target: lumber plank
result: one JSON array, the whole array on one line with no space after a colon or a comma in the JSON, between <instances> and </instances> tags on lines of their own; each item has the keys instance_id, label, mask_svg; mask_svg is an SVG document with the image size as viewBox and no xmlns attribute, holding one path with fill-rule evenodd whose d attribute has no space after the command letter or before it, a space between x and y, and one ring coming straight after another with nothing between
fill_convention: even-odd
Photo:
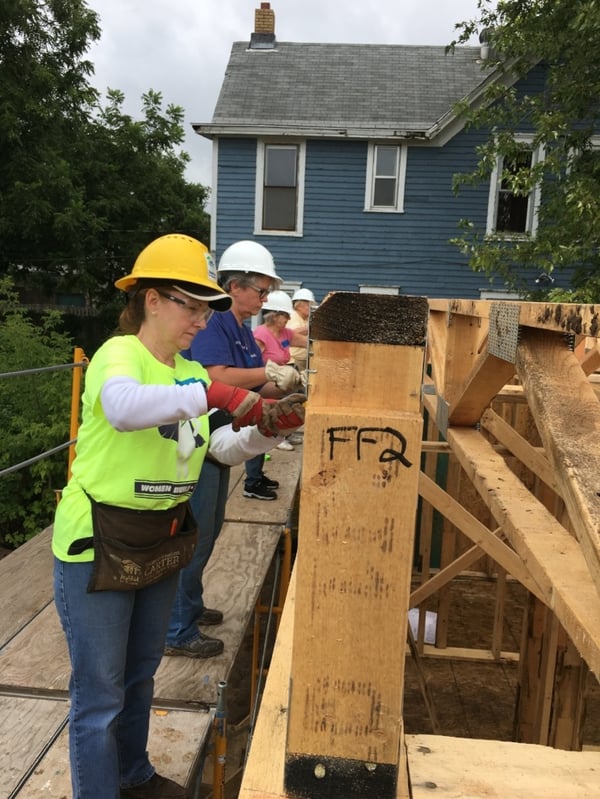
<instances>
[{"instance_id":1,"label":"lumber plank","mask_svg":"<svg viewBox=\"0 0 600 799\"><path fill-rule=\"evenodd\" d=\"M213 631L225 644L224 652L219 656L204 660L181 657L164 657L155 676L155 703L174 703L181 702L190 703L216 702L218 680L227 679L251 618L264 581L281 537L282 525L262 525L229 522L225 524L206 569L204 578L207 606L220 608L224 614L224 623Z\"/></svg>"},{"instance_id":2,"label":"lumber plank","mask_svg":"<svg viewBox=\"0 0 600 799\"><path fill-rule=\"evenodd\" d=\"M519 310L519 326L542 329L554 332L596 337L600 336L600 317L597 306L571 303L518 302ZM493 302L482 300L450 299L435 299L428 300L431 311L464 316L488 321L491 306L499 304L512 306L516 303L512 301L500 302Z\"/></svg>"},{"instance_id":3,"label":"lumber plank","mask_svg":"<svg viewBox=\"0 0 600 799\"><path fill-rule=\"evenodd\" d=\"M275 449L270 452L270 460L265 463L265 471L269 477L277 479L280 483L276 500L267 502L248 499L243 496L243 485L245 473L243 464L231 469L229 491L225 519L229 521L263 524L275 524L286 525L289 509L293 506L295 493L297 489L302 461L298 451L284 451Z\"/></svg>"},{"instance_id":4,"label":"lumber plank","mask_svg":"<svg viewBox=\"0 0 600 799\"><path fill-rule=\"evenodd\" d=\"M422 298L387 298L381 303L366 295L335 294L321 305L311 325L314 366L306 415L299 526L296 601L284 783L287 791L313 797L332 795L361 796L367 788L386 797L395 795L401 769L402 727L401 712L408 611L422 428L420 397L424 360L426 305Z\"/></svg>"},{"instance_id":5,"label":"lumber plank","mask_svg":"<svg viewBox=\"0 0 600 799\"><path fill-rule=\"evenodd\" d=\"M327 430L348 428L348 415L308 410L305 426L305 443L297 561L299 587L296 604L293 680L288 746L290 752L320 753L326 751L336 757L387 763L397 762L402 681L415 513L416 480L418 472L421 417L416 415L377 416L355 413L352 418L359 428L400 431L407 444L405 455L408 467L399 462L379 463L380 449L395 446L386 433L377 448L371 444L359 459L354 456L356 441L348 433L345 440L335 444L336 455L328 460L329 447L322 449ZM373 715L373 703L381 708L381 714ZM312 436L317 444L311 451L309 442ZM329 721L320 724L324 712Z\"/></svg>"},{"instance_id":6,"label":"lumber plank","mask_svg":"<svg viewBox=\"0 0 600 799\"><path fill-rule=\"evenodd\" d=\"M21 783L35 767L48 745L60 732L66 723L69 705L64 701L11 696L13 697L0 696L0 796L10 797Z\"/></svg>"},{"instance_id":7,"label":"lumber plank","mask_svg":"<svg viewBox=\"0 0 600 799\"><path fill-rule=\"evenodd\" d=\"M487 409L481 418L481 425L490 433L531 471L556 493L560 491L553 469L544 453L535 448L509 424L491 409Z\"/></svg>"},{"instance_id":8,"label":"lumber plank","mask_svg":"<svg viewBox=\"0 0 600 799\"><path fill-rule=\"evenodd\" d=\"M189 703L211 703L215 701L217 682L227 677L251 616L282 531L281 525L260 525L230 522L225 524L205 573L206 597L208 605L220 607L225 612L225 621L217 632L226 644L223 654L210 660L170 657L164 657L155 677L155 702L168 704ZM67 694L70 667L66 645L55 608L52 602L0 651L0 688L4 690Z\"/></svg>"},{"instance_id":9,"label":"lumber plank","mask_svg":"<svg viewBox=\"0 0 600 799\"><path fill-rule=\"evenodd\" d=\"M238 799L286 799L287 795L284 788L285 745L289 706L289 683L291 667L297 576L294 568L286 598L256 723L249 745L249 752L239 792ZM406 770L406 753L403 746L401 754L401 777L398 788L397 799L408 799L408 778Z\"/></svg>"},{"instance_id":10,"label":"lumber plank","mask_svg":"<svg viewBox=\"0 0 600 799\"><path fill-rule=\"evenodd\" d=\"M569 533L528 490L479 432L466 428L451 428L448 432L448 439L456 456L513 546L529 570L538 585L552 584L550 605L567 631L578 650L596 676L600 676L600 630L597 621L600 616L600 600L578 542Z\"/></svg>"},{"instance_id":11,"label":"lumber plank","mask_svg":"<svg viewBox=\"0 0 600 799\"><path fill-rule=\"evenodd\" d=\"M481 353L475 362L460 392L457 393L449 408L449 423L455 425L474 426L479 420L483 412L502 388L513 378L515 371L514 365L485 351Z\"/></svg>"},{"instance_id":12,"label":"lumber plank","mask_svg":"<svg viewBox=\"0 0 600 799\"><path fill-rule=\"evenodd\" d=\"M48 527L37 535L0 560L0 582L2 597L0 604L0 648L4 645L29 623L53 599L53 584L52 580L53 558L50 546L52 528Z\"/></svg>"},{"instance_id":13,"label":"lumber plank","mask_svg":"<svg viewBox=\"0 0 600 799\"><path fill-rule=\"evenodd\" d=\"M481 548L501 566L530 590L534 595L550 600L552 585L547 580L541 587L531 576L528 570L516 553L511 549L489 529L427 476L421 473L419 477L419 494L431 504L466 536Z\"/></svg>"},{"instance_id":14,"label":"lumber plank","mask_svg":"<svg viewBox=\"0 0 600 799\"><path fill-rule=\"evenodd\" d=\"M155 709L151 714L148 748L151 761L158 772L181 784L191 785L198 769L201 753L211 729L214 711L205 712L178 710L163 711ZM34 771L16 795L14 799L64 799L71 794L69 758L68 751L68 730L64 729L36 766Z\"/></svg>"},{"instance_id":15,"label":"lumber plank","mask_svg":"<svg viewBox=\"0 0 600 799\"><path fill-rule=\"evenodd\" d=\"M550 462L555 471L558 484L577 538L580 544L596 588L600 592L600 509L598 501L598 475L600 471L600 404L576 357L559 337L539 331L528 331L521 339L517 353L516 368Z\"/></svg>"},{"instance_id":16,"label":"lumber plank","mask_svg":"<svg viewBox=\"0 0 600 799\"><path fill-rule=\"evenodd\" d=\"M488 327L487 323L483 324L480 319L474 319L468 316L455 315L450 311L448 317L448 329L446 333L445 350L443 356L444 363L443 370L443 382L440 382L440 376L436 374L435 381L437 390L450 407L455 408L465 393L465 386L467 386L468 398L466 402L471 403L475 398L475 393L469 389L469 378L472 374L476 364L480 365L485 362L485 357L481 355L481 348L485 345ZM509 380L503 380L502 386ZM477 398L475 404L480 404Z\"/></svg>"},{"instance_id":17,"label":"lumber plank","mask_svg":"<svg viewBox=\"0 0 600 799\"><path fill-rule=\"evenodd\" d=\"M285 745L289 703L288 684L290 675L296 589L296 570L294 567L292 574L271 659L269 670L254 731L251 739L249 752L238 799L248 799L259 796L283 796Z\"/></svg>"},{"instance_id":18,"label":"lumber plank","mask_svg":"<svg viewBox=\"0 0 600 799\"><path fill-rule=\"evenodd\" d=\"M483 799L487 797L508 797L514 799L596 799L600 794L600 773L598 752L568 752L538 745L429 735L406 735L408 765L413 799L430 799L433 793L440 799Z\"/></svg>"}]
</instances>

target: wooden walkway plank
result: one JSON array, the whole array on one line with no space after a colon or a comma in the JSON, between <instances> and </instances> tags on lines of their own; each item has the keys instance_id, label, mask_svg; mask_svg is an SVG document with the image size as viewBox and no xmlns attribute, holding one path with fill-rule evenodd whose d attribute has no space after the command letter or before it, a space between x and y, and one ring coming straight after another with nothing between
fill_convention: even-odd
<instances>
[{"instance_id":1,"label":"wooden walkway plank","mask_svg":"<svg viewBox=\"0 0 600 799\"><path fill-rule=\"evenodd\" d=\"M4 645L30 622L53 598L53 585L52 580L53 558L50 546L51 526L0 560L0 588L2 600L0 604L0 648Z\"/></svg>"},{"instance_id":2,"label":"wooden walkway plank","mask_svg":"<svg viewBox=\"0 0 600 799\"><path fill-rule=\"evenodd\" d=\"M65 726L68 712L68 703L64 701L11 696L13 697L0 696L0 797L10 797L35 766L49 745Z\"/></svg>"},{"instance_id":3,"label":"wooden walkway plank","mask_svg":"<svg viewBox=\"0 0 600 799\"><path fill-rule=\"evenodd\" d=\"M193 712L181 710L154 711L151 715L148 748L151 760L158 772L181 784L188 785L193 781L198 770L202 745L209 735L215 712ZM65 728L40 761L27 781L14 797L20 799L66 799L71 793L68 745L68 732ZM2 794L9 799L12 794Z\"/></svg>"},{"instance_id":4,"label":"wooden walkway plank","mask_svg":"<svg viewBox=\"0 0 600 799\"><path fill-rule=\"evenodd\" d=\"M224 652L219 656L208 659L196 659L184 657L164 657L155 676L155 703L168 704L205 702L213 704L216 700L218 680L227 679L244 636L283 530L281 525L261 525L226 522L205 573L206 597L207 606L220 608L224 614L224 624L211 629L210 633L222 639L225 644Z\"/></svg>"}]
</instances>

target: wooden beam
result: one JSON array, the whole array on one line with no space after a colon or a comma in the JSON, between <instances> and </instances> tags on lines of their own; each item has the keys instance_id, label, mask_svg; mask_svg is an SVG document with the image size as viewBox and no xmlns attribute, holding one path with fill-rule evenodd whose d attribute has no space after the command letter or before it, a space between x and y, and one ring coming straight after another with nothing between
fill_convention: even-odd
<instances>
[{"instance_id":1,"label":"wooden beam","mask_svg":"<svg viewBox=\"0 0 600 799\"><path fill-rule=\"evenodd\" d=\"M449 423L453 425L466 426L472 426L476 425L484 411L502 388L513 378L515 371L514 364L483 351L479 356L460 393L456 396L449 409Z\"/></svg>"},{"instance_id":2,"label":"wooden beam","mask_svg":"<svg viewBox=\"0 0 600 799\"><path fill-rule=\"evenodd\" d=\"M511 306L519 305L519 326L543 329L554 332L595 337L600 337L600 313L597 306L572 303L515 302L508 301L504 302L480 301L457 299L430 299L429 304L431 312L446 313L485 320L489 318L491 306L499 304Z\"/></svg>"},{"instance_id":3,"label":"wooden beam","mask_svg":"<svg viewBox=\"0 0 600 799\"><path fill-rule=\"evenodd\" d=\"M294 568L287 593L284 607L254 730L249 742L249 752L240 787L239 799L288 799L288 795L284 790L285 745L289 706L289 693L296 594L296 569ZM396 799L408 799L408 777L406 771L406 751L401 747L402 774Z\"/></svg>"},{"instance_id":4,"label":"wooden beam","mask_svg":"<svg viewBox=\"0 0 600 799\"><path fill-rule=\"evenodd\" d=\"M600 404L574 354L570 352L561 338L544 332L532 330L523 333L517 352L516 368L550 462L555 471L557 481L577 538L580 543L596 588L600 591L600 510L598 476L600 472Z\"/></svg>"},{"instance_id":5,"label":"wooden beam","mask_svg":"<svg viewBox=\"0 0 600 799\"><path fill-rule=\"evenodd\" d=\"M474 545L464 552L453 561L444 567L417 588L412 591L410 597L410 608L416 607L446 585L457 576L485 554L482 548L478 545ZM491 533L496 536L500 531L500 527Z\"/></svg>"},{"instance_id":6,"label":"wooden beam","mask_svg":"<svg viewBox=\"0 0 600 799\"><path fill-rule=\"evenodd\" d=\"M444 317L446 328L444 332L443 352L437 352L440 348L436 336L431 337L430 346L434 371L434 380L438 394L451 406L461 397L474 365L480 358L481 349L487 337L487 324L480 319L461 315L455 315L450 311ZM439 325L441 320L439 314L430 314L430 325ZM509 378L496 388L499 390Z\"/></svg>"},{"instance_id":7,"label":"wooden beam","mask_svg":"<svg viewBox=\"0 0 600 799\"><path fill-rule=\"evenodd\" d=\"M419 477L419 493L426 501L430 503L464 534L534 594L549 601L551 594L551 585L548 580L541 586L533 579L530 573L517 554L476 518L427 476L421 473Z\"/></svg>"},{"instance_id":8,"label":"wooden beam","mask_svg":"<svg viewBox=\"0 0 600 799\"><path fill-rule=\"evenodd\" d=\"M407 636L408 612L423 421L420 406L428 303L422 298L340 293L331 295L320 306L311 323L313 362L305 426L297 559L297 586L284 783L287 793L308 798L327 797L349 799L370 793L380 798L395 797L401 772L402 726L402 689Z\"/></svg>"},{"instance_id":9,"label":"wooden beam","mask_svg":"<svg viewBox=\"0 0 600 799\"><path fill-rule=\"evenodd\" d=\"M554 471L543 451L535 448L509 424L492 409L488 409L481 418L481 425L489 432L529 469L556 493L560 493L560 488L556 480Z\"/></svg>"},{"instance_id":10,"label":"wooden beam","mask_svg":"<svg viewBox=\"0 0 600 799\"><path fill-rule=\"evenodd\" d=\"M516 799L589 799L600 796L600 775L597 752L568 752L537 745L491 740L465 739L431 735L407 735L408 765L411 777L411 795L413 799L431 799L432 795L440 799L479 799L497 797Z\"/></svg>"},{"instance_id":11,"label":"wooden beam","mask_svg":"<svg viewBox=\"0 0 600 799\"><path fill-rule=\"evenodd\" d=\"M479 432L465 428L451 428L448 432L448 440L454 453L514 547L538 584L542 585L548 580L552 586L551 606L580 653L596 676L600 678L600 632L596 621L600 616L600 601L578 542L569 533L528 490ZM425 398L426 404L434 415L436 398L431 395Z\"/></svg>"},{"instance_id":12,"label":"wooden beam","mask_svg":"<svg viewBox=\"0 0 600 799\"><path fill-rule=\"evenodd\" d=\"M528 490L479 432L466 428L451 428L448 432L448 439L453 451L509 540L538 585L552 584L550 606L559 618L580 653L596 676L600 678L600 600L579 544L569 533Z\"/></svg>"}]
</instances>

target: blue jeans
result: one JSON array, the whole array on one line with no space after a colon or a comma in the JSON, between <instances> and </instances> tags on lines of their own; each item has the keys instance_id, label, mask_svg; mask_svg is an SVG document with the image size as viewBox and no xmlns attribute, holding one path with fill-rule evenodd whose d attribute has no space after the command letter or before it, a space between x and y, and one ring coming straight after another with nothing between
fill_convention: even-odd
<instances>
[{"instance_id":1,"label":"blue jeans","mask_svg":"<svg viewBox=\"0 0 600 799\"><path fill-rule=\"evenodd\" d=\"M204 609L203 596L203 572L214 548L215 543L223 525L228 492L230 469L206 460L203 465L199 479L190 501L190 505L198 527L198 542L190 563L180 571L177 591L172 609L167 636L167 645L178 647L199 637L198 621Z\"/></svg>"},{"instance_id":2,"label":"blue jeans","mask_svg":"<svg viewBox=\"0 0 600 799\"><path fill-rule=\"evenodd\" d=\"M71 777L74 799L119 799L120 787L132 787L148 781L154 772L146 750L155 672L161 660L170 610L177 583L177 574L138 591L107 591L87 593L86 589L93 567L92 563L67 563L55 559L54 586L56 608L66 636L71 663L69 732Z\"/></svg>"},{"instance_id":3,"label":"blue jeans","mask_svg":"<svg viewBox=\"0 0 600 799\"><path fill-rule=\"evenodd\" d=\"M263 476L264 454L260 454L245 462L245 470L246 474L244 486L245 489L250 489L260 482Z\"/></svg>"}]
</instances>

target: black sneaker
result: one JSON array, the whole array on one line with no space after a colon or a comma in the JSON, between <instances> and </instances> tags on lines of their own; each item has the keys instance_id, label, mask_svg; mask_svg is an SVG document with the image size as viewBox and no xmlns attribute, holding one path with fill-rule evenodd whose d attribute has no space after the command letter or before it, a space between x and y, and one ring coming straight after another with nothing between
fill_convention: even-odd
<instances>
[{"instance_id":1,"label":"black sneaker","mask_svg":"<svg viewBox=\"0 0 600 799\"><path fill-rule=\"evenodd\" d=\"M261 477L261 481L262 485L272 490L279 488L280 484L279 481L271 479L263 473Z\"/></svg>"},{"instance_id":2,"label":"black sneaker","mask_svg":"<svg viewBox=\"0 0 600 799\"><path fill-rule=\"evenodd\" d=\"M207 658L219 655L224 651L224 644L222 640L210 637L200 632L198 637L187 643L176 646L165 645L164 654L172 656L182 656L194 658Z\"/></svg>"},{"instance_id":3,"label":"black sneaker","mask_svg":"<svg viewBox=\"0 0 600 799\"><path fill-rule=\"evenodd\" d=\"M277 495L276 492L267 486L262 481L249 487L244 487L243 494L244 497L270 501L277 499Z\"/></svg>"},{"instance_id":4,"label":"black sneaker","mask_svg":"<svg viewBox=\"0 0 600 799\"><path fill-rule=\"evenodd\" d=\"M219 610L205 607L203 610L201 615L198 620L199 625L211 626L218 625L222 624L223 620L223 613Z\"/></svg>"},{"instance_id":5,"label":"black sneaker","mask_svg":"<svg viewBox=\"0 0 600 799\"><path fill-rule=\"evenodd\" d=\"M150 780L138 786L127 788L121 788L120 793L120 799L185 799L188 795L186 789L173 781L158 774L154 773Z\"/></svg>"}]
</instances>

